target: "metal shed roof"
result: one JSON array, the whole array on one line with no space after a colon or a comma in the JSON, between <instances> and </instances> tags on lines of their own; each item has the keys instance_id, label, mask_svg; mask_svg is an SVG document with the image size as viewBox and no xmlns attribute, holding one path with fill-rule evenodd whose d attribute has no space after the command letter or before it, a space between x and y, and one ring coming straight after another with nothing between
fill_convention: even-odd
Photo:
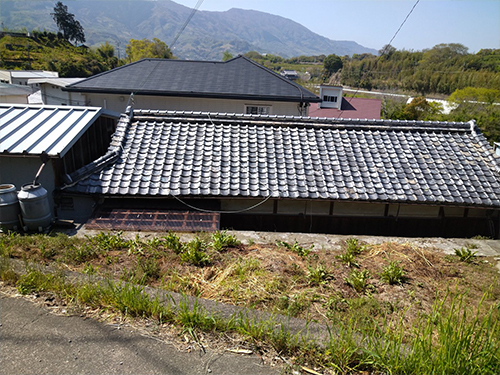
<instances>
[{"instance_id":1,"label":"metal shed roof","mask_svg":"<svg viewBox=\"0 0 500 375\"><path fill-rule=\"evenodd\" d=\"M109 112L97 107L46 106L34 105L16 105L0 104L0 153L12 155L39 155L45 152L51 157L64 156L73 145L101 114L106 114L117 117L114 113Z\"/></svg>"}]
</instances>

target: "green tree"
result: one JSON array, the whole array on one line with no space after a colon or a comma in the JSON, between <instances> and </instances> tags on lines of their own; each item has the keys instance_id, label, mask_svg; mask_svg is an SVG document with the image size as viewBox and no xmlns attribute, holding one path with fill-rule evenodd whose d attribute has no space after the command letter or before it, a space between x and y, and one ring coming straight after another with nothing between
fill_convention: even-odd
<instances>
[{"instance_id":1,"label":"green tree","mask_svg":"<svg viewBox=\"0 0 500 375\"><path fill-rule=\"evenodd\" d=\"M110 69L116 68L119 64L119 60L118 59L115 55L115 49L113 45L106 41L105 43L100 45L97 49L96 52L98 56L102 59L109 68Z\"/></svg>"},{"instance_id":2,"label":"green tree","mask_svg":"<svg viewBox=\"0 0 500 375\"><path fill-rule=\"evenodd\" d=\"M331 74L335 73L341 69L342 69L343 65L342 59L338 56L334 54L330 54L324 59L323 64L324 64L325 76L327 77L331 76Z\"/></svg>"},{"instance_id":3,"label":"green tree","mask_svg":"<svg viewBox=\"0 0 500 375\"><path fill-rule=\"evenodd\" d=\"M223 54L222 61L227 61L233 58L233 56L230 52L226 50Z\"/></svg>"},{"instance_id":4,"label":"green tree","mask_svg":"<svg viewBox=\"0 0 500 375\"><path fill-rule=\"evenodd\" d=\"M438 105L428 102L425 97L421 96L420 97L416 97L409 103L405 106L403 112L406 119L411 120L427 120L431 119L434 115L438 114L442 108Z\"/></svg>"},{"instance_id":5,"label":"green tree","mask_svg":"<svg viewBox=\"0 0 500 375\"><path fill-rule=\"evenodd\" d=\"M57 2L54 8L54 13L50 13L53 19L57 25L59 30L62 34L65 39L69 41L79 42L84 43L85 39L84 30L79 21L76 20L74 14L68 12L68 7L61 2Z\"/></svg>"},{"instance_id":6,"label":"green tree","mask_svg":"<svg viewBox=\"0 0 500 375\"><path fill-rule=\"evenodd\" d=\"M483 88L466 87L466 88L457 90L452 93L448 99L449 102L456 105L460 105L467 104L467 102L478 102L484 104L492 104L496 102L500 102L500 90Z\"/></svg>"},{"instance_id":7,"label":"green tree","mask_svg":"<svg viewBox=\"0 0 500 375\"><path fill-rule=\"evenodd\" d=\"M466 87L467 88L457 90L451 94L448 100L455 108L450 113L448 121L468 121L472 119L476 120L477 124L487 139L491 142L496 142L500 141L500 104L500 90L493 89Z\"/></svg>"},{"instance_id":8,"label":"green tree","mask_svg":"<svg viewBox=\"0 0 500 375\"><path fill-rule=\"evenodd\" d=\"M174 58L174 57L169 47L162 41L157 38L153 38L153 40L145 39L139 40L131 39L127 45L126 48L127 59L131 62L137 61L146 58L159 58L170 59Z\"/></svg>"}]
</instances>

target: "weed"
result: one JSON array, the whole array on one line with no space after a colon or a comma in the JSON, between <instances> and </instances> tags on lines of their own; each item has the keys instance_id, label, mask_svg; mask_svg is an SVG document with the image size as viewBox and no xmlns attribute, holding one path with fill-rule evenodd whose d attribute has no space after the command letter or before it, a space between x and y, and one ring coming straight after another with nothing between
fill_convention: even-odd
<instances>
[{"instance_id":1,"label":"weed","mask_svg":"<svg viewBox=\"0 0 500 375\"><path fill-rule=\"evenodd\" d=\"M338 312L344 312L348 310L349 308L349 304L346 298L344 298L341 294L337 293L329 297L325 303L324 304L327 310L327 315L331 320L333 316L332 314L334 314Z\"/></svg>"},{"instance_id":2,"label":"weed","mask_svg":"<svg viewBox=\"0 0 500 375\"><path fill-rule=\"evenodd\" d=\"M4 282L8 285L15 285L19 279L19 275L12 269L9 259L5 258L2 258L0 264L0 280Z\"/></svg>"},{"instance_id":3,"label":"weed","mask_svg":"<svg viewBox=\"0 0 500 375\"><path fill-rule=\"evenodd\" d=\"M64 255L65 259L70 263L77 264L83 263L90 260L99 257L100 252L97 248L88 243L85 243L81 245L73 245L67 248Z\"/></svg>"},{"instance_id":4,"label":"weed","mask_svg":"<svg viewBox=\"0 0 500 375\"><path fill-rule=\"evenodd\" d=\"M381 280L391 285L404 283L406 280L406 273L403 268L399 264L398 262L391 261L387 266L383 267L382 271L380 275Z\"/></svg>"},{"instance_id":5,"label":"weed","mask_svg":"<svg viewBox=\"0 0 500 375\"><path fill-rule=\"evenodd\" d=\"M335 257L344 263L349 267L359 267L359 265L356 261L356 255L355 253L347 251Z\"/></svg>"},{"instance_id":6,"label":"weed","mask_svg":"<svg viewBox=\"0 0 500 375\"><path fill-rule=\"evenodd\" d=\"M87 236L88 241L95 246L102 250L106 251L117 250L130 247L131 242L126 240L121 237L123 231L120 231L115 234L101 232L94 236Z\"/></svg>"},{"instance_id":7,"label":"weed","mask_svg":"<svg viewBox=\"0 0 500 375\"><path fill-rule=\"evenodd\" d=\"M132 240L128 241L127 245L128 249L128 255L134 254L139 255L144 255L144 249L145 245L140 238L138 234L136 234L135 238Z\"/></svg>"},{"instance_id":8,"label":"weed","mask_svg":"<svg viewBox=\"0 0 500 375\"><path fill-rule=\"evenodd\" d=\"M359 240L355 238L350 238L345 241L346 249L346 253L351 253L355 255L359 255L363 250L364 252L365 246L359 245Z\"/></svg>"},{"instance_id":9,"label":"weed","mask_svg":"<svg viewBox=\"0 0 500 375\"><path fill-rule=\"evenodd\" d=\"M16 283L19 293L24 295L29 294L34 292L51 291L57 291L61 289L64 284L63 277L59 275L45 274L38 270L34 268L28 268L26 273L20 276Z\"/></svg>"},{"instance_id":10,"label":"weed","mask_svg":"<svg viewBox=\"0 0 500 375\"><path fill-rule=\"evenodd\" d=\"M320 264L318 264L315 268L308 266L307 278L310 285L321 285L326 284L328 280L331 276L326 269L324 265Z\"/></svg>"},{"instance_id":11,"label":"weed","mask_svg":"<svg viewBox=\"0 0 500 375\"><path fill-rule=\"evenodd\" d=\"M344 263L349 267L359 267L359 265L356 261L356 256L360 254L364 250L364 246L359 245L358 239L354 238L350 238L345 241L345 252L335 257Z\"/></svg>"},{"instance_id":12,"label":"weed","mask_svg":"<svg viewBox=\"0 0 500 375\"><path fill-rule=\"evenodd\" d=\"M192 336L195 341L199 342L196 332L197 330L210 331L219 326L223 325L218 323L216 318L213 314L209 314L203 307L199 305L197 299L194 300L191 308L188 298L182 298L177 308L177 314L175 320L183 327L183 333L187 333Z\"/></svg>"},{"instance_id":13,"label":"weed","mask_svg":"<svg viewBox=\"0 0 500 375\"><path fill-rule=\"evenodd\" d=\"M212 234L212 240L211 245L213 249L217 251L221 251L226 248L229 247L234 247L239 245L240 241L237 240L235 236L228 234L227 235L227 231L216 231L216 232Z\"/></svg>"},{"instance_id":14,"label":"weed","mask_svg":"<svg viewBox=\"0 0 500 375\"><path fill-rule=\"evenodd\" d=\"M278 311L284 312L288 316L297 317L311 306L314 300L314 296L307 292L303 292L289 296L285 295L279 298L276 304Z\"/></svg>"},{"instance_id":15,"label":"weed","mask_svg":"<svg viewBox=\"0 0 500 375\"><path fill-rule=\"evenodd\" d=\"M176 234L169 231L169 232L166 237L165 235L163 238L165 242L167 248L173 251L175 252L173 253L180 254L183 250L183 246L181 242L179 237Z\"/></svg>"},{"instance_id":16,"label":"weed","mask_svg":"<svg viewBox=\"0 0 500 375\"><path fill-rule=\"evenodd\" d=\"M436 299L432 312L427 318L423 318L414 326L414 330L408 331L406 325L402 320L396 325L385 322L382 329L378 328L368 337L366 352L380 369L385 369L392 373L461 374L495 374L500 372L500 348L498 341L500 330L498 319L492 307L481 313L483 299L476 308L477 312L473 313L465 301L463 293L456 295L450 299L448 293L444 298Z\"/></svg>"},{"instance_id":17,"label":"weed","mask_svg":"<svg viewBox=\"0 0 500 375\"><path fill-rule=\"evenodd\" d=\"M87 274L88 275L93 275L97 273L97 269L90 263L86 263L83 269L83 273Z\"/></svg>"},{"instance_id":18,"label":"weed","mask_svg":"<svg viewBox=\"0 0 500 375\"><path fill-rule=\"evenodd\" d=\"M282 241L277 241L277 245L285 248L297 254L302 257L306 257L314 247L314 244L313 246L312 244L310 248L305 248L299 245L300 244L296 241L292 244Z\"/></svg>"},{"instance_id":19,"label":"weed","mask_svg":"<svg viewBox=\"0 0 500 375\"><path fill-rule=\"evenodd\" d=\"M484 240L490 240L493 238L486 236L481 235L478 235L471 237L471 239Z\"/></svg>"},{"instance_id":20,"label":"weed","mask_svg":"<svg viewBox=\"0 0 500 375\"><path fill-rule=\"evenodd\" d=\"M197 237L195 239L187 243L184 250L181 254L181 260L184 262L189 263L193 265L202 267L210 263L210 257L205 251L206 246L204 242Z\"/></svg>"},{"instance_id":21,"label":"weed","mask_svg":"<svg viewBox=\"0 0 500 375\"><path fill-rule=\"evenodd\" d=\"M356 290L356 291L360 293L365 291L367 287L367 283L370 276L370 274L368 270L358 271L360 270L353 269L355 270L351 270L347 278L344 279L345 282Z\"/></svg>"},{"instance_id":22,"label":"weed","mask_svg":"<svg viewBox=\"0 0 500 375\"><path fill-rule=\"evenodd\" d=\"M151 299L144 291L143 287L128 283L121 285L108 281L106 285L100 290L102 302L113 307L126 314L139 317L152 317L161 322L172 316L172 312L167 308L164 305L158 298Z\"/></svg>"},{"instance_id":23,"label":"weed","mask_svg":"<svg viewBox=\"0 0 500 375\"><path fill-rule=\"evenodd\" d=\"M465 248L461 247L463 248L456 248L454 249L455 255L459 257L460 261L468 263L471 263L474 259L476 255L476 252L474 252L469 248Z\"/></svg>"},{"instance_id":24,"label":"weed","mask_svg":"<svg viewBox=\"0 0 500 375\"><path fill-rule=\"evenodd\" d=\"M47 248L45 244L42 244L40 247L40 253L42 257L43 258L49 260L53 258L57 253L57 251L53 248L51 247Z\"/></svg>"},{"instance_id":25,"label":"weed","mask_svg":"<svg viewBox=\"0 0 500 375\"><path fill-rule=\"evenodd\" d=\"M157 262L154 258L150 258L143 257L139 258L139 266L141 269L145 280L155 280L159 278L160 274L160 268Z\"/></svg>"}]
</instances>

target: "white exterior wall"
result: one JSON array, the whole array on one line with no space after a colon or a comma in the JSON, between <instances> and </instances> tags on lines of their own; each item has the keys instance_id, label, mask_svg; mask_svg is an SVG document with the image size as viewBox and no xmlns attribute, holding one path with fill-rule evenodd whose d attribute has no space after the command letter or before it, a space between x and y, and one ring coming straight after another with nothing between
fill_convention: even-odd
<instances>
[{"instance_id":1,"label":"white exterior wall","mask_svg":"<svg viewBox=\"0 0 500 375\"><path fill-rule=\"evenodd\" d=\"M271 106L271 115L292 115L299 116L298 103L264 101L221 99L199 98L168 97L156 96L147 96L135 95L133 107L137 109L155 109L166 110L189 111L217 112L224 113L245 113L245 105L264 106ZM84 94L87 99L86 105L101 107L122 113L125 111L129 97L130 96L124 95L87 93L89 94Z\"/></svg>"},{"instance_id":2,"label":"white exterior wall","mask_svg":"<svg viewBox=\"0 0 500 375\"><path fill-rule=\"evenodd\" d=\"M44 104L49 105L73 105L84 106L86 105L85 100L86 100L85 96L79 93L70 92L62 91L61 87L47 83L41 83L40 88L42 96L42 100Z\"/></svg>"},{"instance_id":3,"label":"white exterior wall","mask_svg":"<svg viewBox=\"0 0 500 375\"><path fill-rule=\"evenodd\" d=\"M340 109L342 101L342 95L343 90L341 86L334 86L320 85L320 97L323 101L319 104L321 108L331 108ZM335 97L337 98L336 102L326 101L324 99L325 96L331 97Z\"/></svg>"},{"instance_id":4,"label":"white exterior wall","mask_svg":"<svg viewBox=\"0 0 500 375\"><path fill-rule=\"evenodd\" d=\"M1 95L0 98L0 102L3 103L22 104L28 104L28 96L26 95Z\"/></svg>"}]
</instances>

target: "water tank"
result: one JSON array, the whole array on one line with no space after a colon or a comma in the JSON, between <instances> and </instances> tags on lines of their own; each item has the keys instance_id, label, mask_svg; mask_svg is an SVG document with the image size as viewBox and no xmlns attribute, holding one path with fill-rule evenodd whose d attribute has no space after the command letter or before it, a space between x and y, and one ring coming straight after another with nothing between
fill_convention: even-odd
<instances>
[{"instance_id":1,"label":"water tank","mask_svg":"<svg viewBox=\"0 0 500 375\"><path fill-rule=\"evenodd\" d=\"M25 231L36 231L41 232L48 229L52 221L52 216L49 203L47 191L39 184L28 183L22 186L21 191L19 191L18 195Z\"/></svg>"},{"instance_id":2,"label":"water tank","mask_svg":"<svg viewBox=\"0 0 500 375\"><path fill-rule=\"evenodd\" d=\"M19 227L19 216L21 212L18 199L15 185L11 184L0 184L0 232L5 232L9 230L17 230Z\"/></svg>"}]
</instances>

